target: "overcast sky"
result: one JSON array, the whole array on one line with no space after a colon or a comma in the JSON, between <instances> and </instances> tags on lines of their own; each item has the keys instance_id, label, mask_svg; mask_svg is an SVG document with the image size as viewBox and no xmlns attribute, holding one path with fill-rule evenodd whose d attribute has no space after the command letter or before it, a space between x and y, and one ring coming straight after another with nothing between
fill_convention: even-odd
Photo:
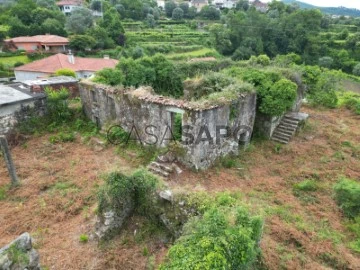
<instances>
[{"instance_id":1,"label":"overcast sky","mask_svg":"<svg viewBox=\"0 0 360 270\"><path fill-rule=\"evenodd\" d=\"M335 7L342 6L350 8L355 8L360 9L360 0L300 0L298 1L303 2L311 4L316 6L331 7ZM266 2L271 2L271 0L261 0L259 1Z\"/></svg>"}]
</instances>

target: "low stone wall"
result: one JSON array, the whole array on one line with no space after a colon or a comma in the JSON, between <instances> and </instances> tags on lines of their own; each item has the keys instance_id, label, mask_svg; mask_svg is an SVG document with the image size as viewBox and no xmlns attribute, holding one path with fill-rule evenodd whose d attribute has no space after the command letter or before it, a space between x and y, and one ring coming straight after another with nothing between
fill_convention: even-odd
<instances>
[{"instance_id":1,"label":"low stone wall","mask_svg":"<svg viewBox=\"0 0 360 270\"><path fill-rule=\"evenodd\" d=\"M40 270L39 259L39 255L37 251L32 247L32 239L28 233L24 233L12 242L4 247L0 249L0 269L5 270Z\"/></svg>"},{"instance_id":2,"label":"low stone wall","mask_svg":"<svg viewBox=\"0 0 360 270\"><path fill-rule=\"evenodd\" d=\"M166 147L173 139L172 132L176 113L182 115L182 141L184 152L180 159L186 166L198 169L204 169L208 167L219 157L230 153L237 154L240 146L250 140L255 119L256 109L256 93L242 94L230 104L222 104L198 108L192 103L180 100L154 95L149 88L129 89L124 90L97 84L88 81L80 82L80 95L84 110L87 116L100 126L107 128L113 124L117 124L132 135L135 139L145 144L160 147Z\"/></svg>"}]
</instances>

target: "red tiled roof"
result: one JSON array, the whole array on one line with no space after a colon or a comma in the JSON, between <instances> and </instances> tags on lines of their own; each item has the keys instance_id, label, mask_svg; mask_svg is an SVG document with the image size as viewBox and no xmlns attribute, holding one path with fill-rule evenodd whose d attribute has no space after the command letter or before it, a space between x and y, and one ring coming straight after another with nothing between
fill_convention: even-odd
<instances>
[{"instance_id":1,"label":"red tiled roof","mask_svg":"<svg viewBox=\"0 0 360 270\"><path fill-rule=\"evenodd\" d=\"M88 58L74 57L74 64L70 63L69 58L67 55L59 53L55 55L39 60L33 62L19 67L15 68L15 71L27 71L47 73L53 73L59 69L66 68L70 69L74 71L96 71L100 70L104 68L114 68L118 62L118 60L111 59L93 58Z\"/></svg>"},{"instance_id":2,"label":"red tiled roof","mask_svg":"<svg viewBox=\"0 0 360 270\"><path fill-rule=\"evenodd\" d=\"M63 1L56 2L57 7L58 6L71 5L76 6L80 6L82 5L82 1L80 0L61 0Z\"/></svg>"},{"instance_id":3,"label":"red tiled roof","mask_svg":"<svg viewBox=\"0 0 360 270\"><path fill-rule=\"evenodd\" d=\"M35 36L27 36L17 37L5 40L7 42L11 41L15 43L29 43L27 42L34 43L41 43L45 44L54 43L68 44L69 42L67 38L55 35L37 35Z\"/></svg>"}]
</instances>

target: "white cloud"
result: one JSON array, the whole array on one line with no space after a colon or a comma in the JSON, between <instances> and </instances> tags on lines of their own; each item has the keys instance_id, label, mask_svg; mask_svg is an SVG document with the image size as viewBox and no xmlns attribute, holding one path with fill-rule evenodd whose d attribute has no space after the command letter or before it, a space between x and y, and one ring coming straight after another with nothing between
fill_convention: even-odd
<instances>
[{"instance_id":1,"label":"white cloud","mask_svg":"<svg viewBox=\"0 0 360 270\"><path fill-rule=\"evenodd\" d=\"M355 8L360 9L360 0L300 0L298 1L303 2L311 4L316 6L329 7L337 7L342 6L350 8ZM271 0L261 0L259 1L266 2L271 2Z\"/></svg>"}]
</instances>

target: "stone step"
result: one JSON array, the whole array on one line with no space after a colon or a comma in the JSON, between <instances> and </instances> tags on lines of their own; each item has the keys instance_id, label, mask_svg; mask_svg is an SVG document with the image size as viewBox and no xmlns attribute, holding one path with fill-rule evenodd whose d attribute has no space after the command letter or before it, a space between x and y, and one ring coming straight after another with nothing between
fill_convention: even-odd
<instances>
[{"instance_id":1,"label":"stone step","mask_svg":"<svg viewBox=\"0 0 360 270\"><path fill-rule=\"evenodd\" d=\"M275 138L276 138L289 141L291 138L291 136L284 134L278 133L274 133L272 137Z\"/></svg>"},{"instance_id":2,"label":"stone step","mask_svg":"<svg viewBox=\"0 0 360 270\"><path fill-rule=\"evenodd\" d=\"M297 127L298 126L286 125L282 123L280 123L280 125L276 128L281 128L291 131L296 131Z\"/></svg>"},{"instance_id":3,"label":"stone step","mask_svg":"<svg viewBox=\"0 0 360 270\"><path fill-rule=\"evenodd\" d=\"M169 175L169 173L159 168L154 167L152 166L148 166L148 169L154 173L163 177L167 178Z\"/></svg>"},{"instance_id":4,"label":"stone step","mask_svg":"<svg viewBox=\"0 0 360 270\"><path fill-rule=\"evenodd\" d=\"M294 120L288 119L284 118L286 119L282 119L281 123L290 124L290 125L294 125L298 126L299 122L298 120Z\"/></svg>"},{"instance_id":5,"label":"stone step","mask_svg":"<svg viewBox=\"0 0 360 270\"><path fill-rule=\"evenodd\" d=\"M163 164L162 164L154 161L150 163L151 166L161 169L169 173L173 172L173 168L167 166Z\"/></svg>"},{"instance_id":6,"label":"stone step","mask_svg":"<svg viewBox=\"0 0 360 270\"><path fill-rule=\"evenodd\" d=\"M295 132L295 130L290 129L292 130L290 130L282 127L277 127L275 131L275 132L278 131L282 133L289 134L287 135L293 136L293 135Z\"/></svg>"},{"instance_id":7,"label":"stone step","mask_svg":"<svg viewBox=\"0 0 360 270\"><path fill-rule=\"evenodd\" d=\"M276 142L278 142L284 144L288 144L289 141L285 140L272 137L272 140Z\"/></svg>"}]
</instances>

